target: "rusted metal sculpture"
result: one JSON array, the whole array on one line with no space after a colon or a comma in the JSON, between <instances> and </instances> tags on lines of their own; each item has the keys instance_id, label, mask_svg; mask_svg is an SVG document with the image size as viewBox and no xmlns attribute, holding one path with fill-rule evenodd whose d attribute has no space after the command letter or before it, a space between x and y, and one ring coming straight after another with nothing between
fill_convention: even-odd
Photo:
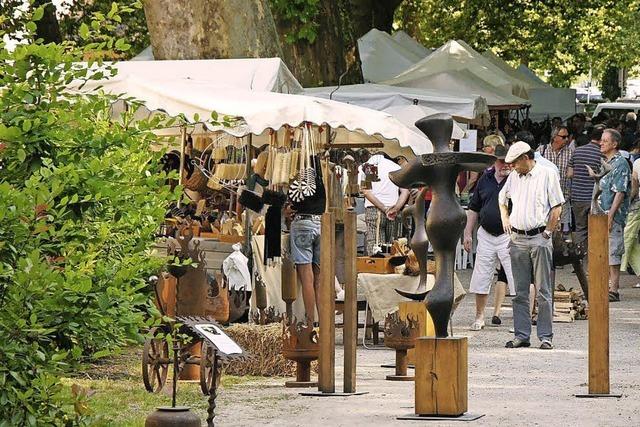
<instances>
[{"instance_id":1,"label":"rusted metal sculpture","mask_svg":"<svg viewBox=\"0 0 640 427\"><path fill-rule=\"evenodd\" d=\"M318 333L313 327L312 323L307 320L306 322L298 322L295 317L290 319L286 317L282 321L283 329L283 342L282 353L285 358L296 362L296 381L286 381L285 386L294 388L309 387L317 387L318 383L311 380L311 362L318 359L320 349L318 339Z\"/></svg>"},{"instance_id":2,"label":"rusted metal sculpture","mask_svg":"<svg viewBox=\"0 0 640 427\"><path fill-rule=\"evenodd\" d=\"M236 321L242 318L246 314L249 307L248 302L248 296L247 292L244 288L238 289L229 289L229 317L228 322L231 323Z\"/></svg>"},{"instance_id":3,"label":"rusted metal sculpture","mask_svg":"<svg viewBox=\"0 0 640 427\"><path fill-rule=\"evenodd\" d=\"M481 171L495 162L495 157L484 153L452 152L449 147L453 126L452 117L446 114L436 114L417 121L415 125L433 142L434 153L419 156L401 169L389 174L390 180L403 189L430 186L433 194L430 210L426 223L426 233L433 248L436 262L435 284L431 292L426 292L425 283L420 283L414 293L397 290L403 296L417 300L426 300L427 309L433 319L437 337L448 337L447 326L452 309L454 292L453 283L455 256L455 250L466 223L466 216L454 191L458 174L462 171ZM426 261L420 268L426 270Z\"/></svg>"},{"instance_id":4,"label":"rusted metal sculpture","mask_svg":"<svg viewBox=\"0 0 640 427\"><path fill-rule=\"evenodd\" d=\"M600 171L596 173L590 166L586 166L588 173L590 177L594 178L595 182L592 197L591 208L590 210L591 214L605 214L598 202L598 199L602 191L599 186L600 180L612 170L612 166L605 160L601 158L601 166Z\"/></svg>"},{"instance_id":5,"label":"rusted metal sculpture","mask_svg":"<svg viewBox=\"0 0 640 427\"><path fill-rule=\"evenodd\" d=\"M407 375L407 369L408 365L407 358L407 350L415 347L416 340L420 334L419 323L418 319L407 316L406 320L402 320L398 312L395 312L388 315L385 320L385 324L384 333L386 346L394 349L396 352L395 375L390 375L386 376L386 380L399 381L413 381L415 377Z\"/></svg>"}]
</instances>

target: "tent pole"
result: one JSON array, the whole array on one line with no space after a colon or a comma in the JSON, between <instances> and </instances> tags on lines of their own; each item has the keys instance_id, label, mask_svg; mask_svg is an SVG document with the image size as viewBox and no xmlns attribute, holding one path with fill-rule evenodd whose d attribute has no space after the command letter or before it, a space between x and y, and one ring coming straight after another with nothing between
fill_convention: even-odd
<instances>
[{"instance_id":1,"label":"tent pole","mask_svg":"<svg viewBox=\"0 0 640 427\"><path fill-rule=\"evenodd\" d=\"M179 185L183 185L183 174L185 163L185 154L186 134L187 134L185 124L181 128L181 133L180 156L180 162L179 181ZM179 209L181 206L181 198L180 198L177 205Z\"/></svg>"},{"instance_id":2,"label":"tent pole","mask_svg":"<svg viewBox=\"0 0 640 427\"><path fill-rule=\"evenodd\" d=\"M244 224L245 238L245 248L244 252L248 259L248 265L250 273L252 273L253 262L252 258L251 241L251 236L252 230L250 220L250 216L247 209L245 209L245 220ZM246 158L245 179L248 181L252 173L251 163L253 155L252 134L248 135Z\"/></svg>"}]
</instances>

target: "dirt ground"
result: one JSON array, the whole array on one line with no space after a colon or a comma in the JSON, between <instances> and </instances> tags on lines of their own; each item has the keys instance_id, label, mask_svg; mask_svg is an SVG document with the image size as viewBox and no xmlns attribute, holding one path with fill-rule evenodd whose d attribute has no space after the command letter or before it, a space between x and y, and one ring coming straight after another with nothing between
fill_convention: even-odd
<instances>
[{"instance_id":1,"label":"dirt ground","mask_svg":"<svg viewBox=\"0 0 640 427\"><path fill-rule=\"evenodd\" d=\"M532 338L532 347L528 349L506 349L503 344L513 336L508 331L513 325L511 309L503 309L503 324L498 327L489 326L480 332L470 332L467 327L472 323L475 304L472 297L465 297L453 318L454 335L469 337L469 413L485 414L474 425L640 426L640 290L631 288L637 280L624 274L621 281L621 301L610 305L610 363L611 393L622 393L623 398L577 399L574 394L587 392L588 367L587 352L588 321L554 325L554 351L539 350L537 339ZM393 371L379 366L394 361L394 352L389 349L364 349L361 342L358 349L357 386L359 391L367 391L366 395L346 397L302 397L298 390L284 388L282 379L269 379L221 391L218 403L216 425L229 426L275 425L280 426L317 426L404 425L431 423L438 426L458 425L462 422L422 421L398 421L395 417L413 412L414 382L390 382L383 378ZM342 390L342 335L338 329L336 340L336 390ZM558 272L557 282L569 287L580 287L568 266ZM470 276L470 270L459 272L459 276L466 289ZM489 317L491 307L486 308Z\"/></svg>"}]
</instances>

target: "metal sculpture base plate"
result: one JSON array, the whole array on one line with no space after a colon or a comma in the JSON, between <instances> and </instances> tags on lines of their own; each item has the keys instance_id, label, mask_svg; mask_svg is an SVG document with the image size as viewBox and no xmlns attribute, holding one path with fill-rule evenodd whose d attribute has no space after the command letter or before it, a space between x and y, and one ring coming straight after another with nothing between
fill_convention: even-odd
<instances>
[{"instance_id":1,"label":"metal sculpture base plate","mask_svg":"<svg viewBox=\"0 0 640 427\"><path fill-rule=\"evenodd\" d=\"M386 378L386 380L393 381L414 381L415 379L415 377L414 376L404 375L387 375Z\"/></svg>"},{"instance_id":2,"label":"metal sculpture base plate","mask_svg":"<svg viewBox=\"0 0 640 427\"><path fill-rule=\"evenodd\" d=\"M368 391L360 392L347 393L343 392L334 392L330 393L318 391L311 391L309 392L304 392L298 393L302 396L321 397L341 397L354 396L368 394Z\"/></svg>"},{"instance_id":3,"label":"metal sculpture base plate","mask_svg":"<svg viewBox=\"0 0 640 427\"><path fill-rule=\"evenodd\" d=\"M575 394L574 397L579 398L621 398L623 394L616 394L612 393L606 394L590 394L586 393L588 394Z\"/></svg>"},{"instance_id":4,"label":"metal sculpture base plate","mask_svg":"<svg viewBox=\"0 0 640 427\"><path fill-rule=\"evenodd\" d=\"M383 364L379 366L382 368L395 368L395 363L391 363L387 364ZM407 367L409 369L415 369L415 365L413 364L408 364Z\"/></svg>"},{"instance_id":5,"label":"metal sculpture base plate","mask_svg":"<svg viewBox=\"0 0 640 427\"><path fill-rule=\"evenodd\" d=\"M318 382L316 381L286 381L285 383L285 387L290 388L303 388L318 387Z\"/></svg>"},{"instance_id":6,"label":"metal sculpture base plate","mask_svg":"<svg viewBox=\"0 0 640 427\"><path fill-rule=\"evenodd\" d=\"M474 421L481 418L486 414L465 413L459 416L449 416L429 415L409 414L404 416L400 416L395 419L401 420L422 421L461 421L465 422Z\"/></svg>"}]
</instances>

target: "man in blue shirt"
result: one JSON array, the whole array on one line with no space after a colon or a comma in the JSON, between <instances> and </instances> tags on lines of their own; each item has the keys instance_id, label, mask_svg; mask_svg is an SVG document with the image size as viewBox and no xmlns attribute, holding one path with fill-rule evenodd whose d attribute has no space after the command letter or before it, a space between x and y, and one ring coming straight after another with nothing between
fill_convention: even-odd
<instances>
[{"instance_id":1,"label":"man in blue shirt","mask_svg":"<svg viewBox=\"0 0 640 427\"><path fill-rule=\"evenodd\" d=\"M599 185L602 191L599 200L599 205L608 215L609 239L609 262L610 270L609 279L610 283L609 300L613 302L620 301L619 292L619 284L621 261L624 250L624 237L623 232L626 222L627 213L629 206L629 198L631 170L628 162L619 152L619 148L622 141L622 136L616 129L604 129L600 143L600 150L607 160L608 164L612 166L612 170L601 179Z\"/></svg>"},{"instance_id":2,"label":"man in blue shirt","mask_svg":"<svg viewBox=\"0 0 640 427\"><path fill-rule=\"evenodd\" d=\"M464 246L467 251L471 251L473 229L479 221L480 226L477 233L478 243L469 291L476 294L476 318L469 329L477 331L485 327L484 312L488 300L488 296L496 268L500 263L503 267L509 287L511 295L515 294L515 288L513 280L509 250L509 236L504 232L498 202L498 195L511 171L510 165L504 162L507 151L503 145L497 145L494 154L497 158L493 167L486 170L480 178L470 201L467 213L467 223L464 233ZM498 282L495 287L494 302L494 317L491 323L500 324L499 318L500 308L504 300L506 291L504 282Z\"/></svg>"}]
</instances>

